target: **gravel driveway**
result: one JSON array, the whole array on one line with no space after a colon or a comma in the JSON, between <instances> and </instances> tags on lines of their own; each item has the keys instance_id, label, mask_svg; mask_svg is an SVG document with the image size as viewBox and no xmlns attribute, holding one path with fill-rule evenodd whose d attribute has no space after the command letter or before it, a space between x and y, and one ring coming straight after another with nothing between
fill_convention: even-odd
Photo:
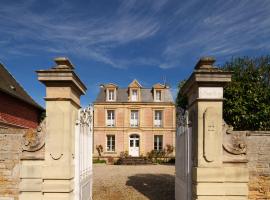
<instances>
[{"instance_id":1,"label":"gravel driveway","mask_svg":"<svg viewBox=\"0 0 270 200\"><path fill-rule=\"evenodd\" d=\"M152 165L134 166L116 165L94 164L94 173L93 196L93 200L174 200L174 189L175 167L171 165Z\"/></svg>"}]
</instances>

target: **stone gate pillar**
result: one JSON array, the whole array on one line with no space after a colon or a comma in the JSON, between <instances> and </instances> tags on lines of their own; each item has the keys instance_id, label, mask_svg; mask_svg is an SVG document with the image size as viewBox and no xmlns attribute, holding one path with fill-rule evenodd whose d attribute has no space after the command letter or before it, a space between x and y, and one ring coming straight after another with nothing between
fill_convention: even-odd
<instances>
[{"instance_id":1,"label":"stone gate pillar","mask_svg":"<svg viewBox=\"0 0 270 200\"><path fill-rule=\"evenodd\" d=\"M42 166L42 200L50 200L54 199L61 200L69 200L74 198L74 156L75 152L74 148L75 132L75 126L78 115L78 111L80 107L80 96L85 93L86 87L77 76L73 70L74 68L70 61L66 58L61 57L55 59L56 66L50 69L37 71L39 81L43 83L46 87L46 113L47 117L46 122L46 126L45 157L44 163Z\"/></svg>"},{"instance_id":2,"label":"stone gate pillar","mask_svg":"<svg viewBox=\"0 0 270 200\"><path fill-rule=\"evenodd\" d=\"M200 59L196 65L193 73L184 85L182 89L183 94L188 97L188 104L189 118L192 123L192 136L193 134L192 149L193 154L192 159L193 164L192 171L192 183L193 199L204 200L223 200L228 199L239 200L246 199L248 191L247 186L248 174L245 165L236 165L233 162L229 163L223 163L223 134L222 130L223 120L222 114L223 110L223 88L225 84L231 81L231 72L225 72L213 66L215 59L211 57L205 57Z\"/></svg>"}]
</instances>

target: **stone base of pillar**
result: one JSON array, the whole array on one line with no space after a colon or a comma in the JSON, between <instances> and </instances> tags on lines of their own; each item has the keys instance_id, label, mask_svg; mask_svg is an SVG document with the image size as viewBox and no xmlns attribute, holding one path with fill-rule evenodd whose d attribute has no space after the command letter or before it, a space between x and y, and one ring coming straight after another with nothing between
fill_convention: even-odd
<instances>
[{"instance_id":1,"label":"stone base of pillar","mask_svg":"<svg viewBox=\"0 0 270 200\"><path fill-rule=\"evenodd\" d=\"M209 168L203 167L193 168L193 187L194 199L201 200L240 200L247 199L248 195L248 183L249 175L247 167L241 166L230 166L228 167L213 168Z\"/></svg>"}]
</instances>

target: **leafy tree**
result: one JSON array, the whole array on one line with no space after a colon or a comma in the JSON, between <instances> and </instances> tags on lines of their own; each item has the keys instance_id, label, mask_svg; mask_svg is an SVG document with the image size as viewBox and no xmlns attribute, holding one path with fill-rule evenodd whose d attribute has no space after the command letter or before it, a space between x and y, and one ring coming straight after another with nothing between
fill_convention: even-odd
<instances>
[{"instance_id":1,"label":"leafy tree","mask_svg":"<svg viewBox=\"0 0 270 200\"><path fill-rule=\"evenodd\" d=\"M181 80L178 86L178 92L176 100L176 105L182 109L183 110L185 110L188 103L187 97L183 95L182 94L180 91L184 84L185 84L186 80L182 80L182 82Z\"/></svg>"},{"instance_id":2,"label":"leafy tree","mask_svg":"<svg viewBox=\"0 0 270 200\"><path fill-rule=\"evenodd\" d=\"M233 71L232 82L225 87L224 94L224 105L223 114L224 119L227 123L231 125L237 130L270 130L270 56L261 56L263 57L253 58L245 57L232 59L231 61L226 63L222 68L224 70Z\"/></svg>"},{"instance_id":3,"label":"leafy tree","mask_svg":"<svg viewBox=\"0 0 270 200\"><path fill-rule=\"evenodd\" d=\"M222 69L228 71L233 71L232 80L224 89L224 99L223 117L226 122L234 127L235 130L270 130L270 56L263 56L255 58L244 57L242 58L234 58L223 65ZM179 92L178 93L176 101L176 105L182 109L186 109L187 102L186 98ZM179 82L179 91L183 85L184 81Z\"/></svg>"}]
</instances>

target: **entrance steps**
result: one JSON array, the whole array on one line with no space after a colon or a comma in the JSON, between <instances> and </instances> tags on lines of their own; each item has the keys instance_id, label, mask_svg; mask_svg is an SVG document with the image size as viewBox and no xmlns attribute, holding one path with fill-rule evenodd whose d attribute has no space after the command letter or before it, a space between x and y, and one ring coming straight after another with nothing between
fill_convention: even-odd
<instances>
[{"instance_id":1,"label":"entrance steps","mask_svg":"<svg viewBox=\"0 0 270 200\"><path fill-rule=\"evenodd\" d=\"M145 157L127 157L123 158L120 158L117 162L117 164L122 165L143 165L152 164L152 161L148 159Z\"/></svg>"}]
</instances>

